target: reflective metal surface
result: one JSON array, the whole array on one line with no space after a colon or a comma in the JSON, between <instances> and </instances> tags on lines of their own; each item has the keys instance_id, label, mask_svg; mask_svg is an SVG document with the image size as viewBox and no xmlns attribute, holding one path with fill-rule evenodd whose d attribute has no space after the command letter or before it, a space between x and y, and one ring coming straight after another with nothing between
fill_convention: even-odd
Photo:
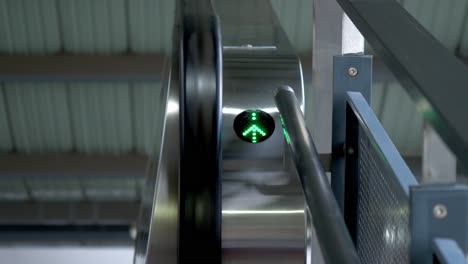
<instances>
[{"instance_id":1,"label":"reflective metal surface","mask_svg":"<svg viewBox=\"0 0 468 264\"><path fill-rule=\"evenodd\" d=\"M222 144L222 263L304 263L306 227L304 209L304 198L297 178L292 171L286 154L278 112L274 103L273 92L278 85L287 85L293 87L300 102L303 103L303 84L300 64L277 21L269 1L265 0L222 1L215 1L215 10L220 19L224 46L223 53L223 103L222 116L223 122L221 134ZM135 259L135 263L177 263L179 250L178 237L179 213L179 156L180 139L179 128L179 90L181 86L178 74L179 55L174 52L171 82L168 85L167 107L161 155L158 165L153 168L152 178L156 179L155 185L154 198L149 191L142 213ZM236 115L247 109L260 109L270 114L275 121L276 128L270 138L257 144L248 143L237 137L233 128L233 122ZM194 171L192 176L203 176ZM234 8L243 12L232 12ZM205 100L202 96L198 100Z\"/></svg>"},{"instance_id":2,"label":"reflective metal surface","mask_svg":"<svg viewBox=\"0 0 468 264\"><path fill-rule=\"evenodd\" d=\"M468 90L463 88L468 82L468 71L465 65L445 48L439 41L410 15L397 1L391 0L368 1L364 0L336 0L366 39L376 53L385 63L416 103L416 108L423 114L424 118L435 130L451 149L460 161L460 163L468 164L468 118L464 113L468 112L468 105L466 101Z\"/></svg>"},{"instance_id":3,"label":"reflective metal surface","mask_svg":"<svg viewBox=\"0 0 468 264\"><path fill-rule=\"evenodd\" d=\"M163 96L160 98L166 102L165 121L164 123L161 150L161 154L156 156L148 168L148 172L149 176L146 185L147 188L143 196L142 205L135 252L135 263L155 263L156 259L164 263L177 263L178 217L178 183L179 161L179 90L174 78L166 85L169 89L167 97Z\"/></svg>"},{"instance_id":4,"label":"reflective metal surface","mask_svg":"<svg viewBox=\"0 0 468 264\"><path fill-rule=\"evenodd\" d=\"M273 96L275 88L281 85L288 85L294 88L300 102L303 103L303 88L301 66L277 20L275 13L267 0L243 0L237 1L219 0L214 2L216 11L220 18L223 41L223 122L222 136L223 156L223 219L222 226L223 248L223 263L304 263L305 255L305 230L304 199L296 176L290 171L281 127ZM265 141L254 144L244 141L237 137L233 128L233 123L236 115L247 109L260 109L270 114L275 121L275 130L272 136Z\"/></svg>"},{"instance_id":5,"label":"reflective metal surface","mask_svg":"<svg viewBox=\"0 0 468 264\"><path fill-rule=\"evenodd\" d=\"M165 81L160 98L160 102L154 102L165 106L164 117L160 129L154 130L161 133L161 145L160 149L156 149L153 157L148 166L146 187L142 197L142 207L140 213L135 251L134 263L140 264L147 263L160 263L177 264L178 242L178 234L179 158L180 156L179 145L180 138L179 133L179 95L180 83L178 74L173 74L179 72L179 64L177 63L178 53L176 48L169 67L165 74ZM177 34L173 39L177 39Z\"/></svg>"}]
</instances>

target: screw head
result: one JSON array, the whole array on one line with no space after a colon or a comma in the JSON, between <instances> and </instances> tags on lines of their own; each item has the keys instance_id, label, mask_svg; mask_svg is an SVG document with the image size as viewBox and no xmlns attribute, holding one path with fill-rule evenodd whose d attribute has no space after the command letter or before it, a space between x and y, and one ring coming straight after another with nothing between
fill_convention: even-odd
<instances>
[{"instance_id":1,"label":"screw head","mask_svg":"<svg viewBox=\"0 0 468 264\"><path fill-rule=\"evenodd\" d=\"M358 72L357 68L353 67L350 67L348 70L348 72L349 76L354 77L356 77L358 74Z\"/></svg>"},{"instance_id":2,"label":"screw head","mask_svg":"<svg viewBox=\"0 0 468 264\"><path fill-rule=\"evenodd\" d=\"M441 220L445 218L448 214L448 211L446 206L442 204L436 204L433 208L433 216L437 219Z\"/></svg>"}]
</instances>

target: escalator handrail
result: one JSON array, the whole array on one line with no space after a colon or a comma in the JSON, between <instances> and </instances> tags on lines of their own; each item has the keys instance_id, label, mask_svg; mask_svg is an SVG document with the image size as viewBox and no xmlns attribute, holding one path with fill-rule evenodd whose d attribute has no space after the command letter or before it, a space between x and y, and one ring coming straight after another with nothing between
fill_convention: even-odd
<instances>
[{"instance_id":1,"label":"escalator handrail","mask_svg":"<svg viewBox=\"0 0 468 264\"><path fill-rule=\"evenodd\" d=\"M221 263L221 179L220 175L221 153L221 139L222 61L222 52L220 28L219 22L210 0L181 1L180 76L181 83L180 104L180 148L181 152L179 192L179 263Z\"/></svg>"},{"instance_id":2,"label":"escalator handrail","mask_svg":"<svg viewBox=\"0 0 468 264\"><path fill-rule=\"evenodd\" d=\"M359 263L358 256L342 215L332 191L324 169L322 165L314 143L306 127L305 120L299 104L293 90L289 86L284 86L277 89L275 93L275 101L281 117L283 125L286 131L285 138L291 152L293 159L305 197L307 206L314 221L312 221L316 231L326 263L333 263L352 264Z\"/></svg>"}]
</instances>

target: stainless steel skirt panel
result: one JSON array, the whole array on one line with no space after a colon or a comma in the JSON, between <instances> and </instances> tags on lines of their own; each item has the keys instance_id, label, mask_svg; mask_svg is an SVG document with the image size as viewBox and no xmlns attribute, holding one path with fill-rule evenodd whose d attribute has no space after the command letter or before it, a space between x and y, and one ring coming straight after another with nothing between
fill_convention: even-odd
<instances>
[{"instance_id":1,"label":"stainless steel skirt panel","mask_svg":"<svg viewBox=\"0 0 468 264\"><path fill-rule=\"evenodd\" d=\"M223 214L222 225L223 263L305 263L305 253L306 227L304 209L304 200L301 188L294 171L290 169L283 133L273 96L276 88L282 85L287 85L293 87L301 103L303 103L303 86L301 66L277 20L269 0L216 0L215 9L220 18L223 43L223 112L222 145L223 150L222 209ZM239 139L233 128L234 119L239 113L251 109L260 109L270 114L275 122L275 130L272 136L265 141L254 144Z\"/></svg>"},{"instance_id":2,"label":"stainless steel skirt panel","mask_svg":"<svg viewBox=\"0 0 468 264\"><path fill-rule=\"evenodd\" d=\"M179 132L179 88L178 79L168 71L165 76L167 77L160 100L166 105L164 122L161 125L162 137L161 147L150 161L147 170L148 177L142 198L142 205L140 213L135 251L134 263L142 264L147 263L155 263L176 264L178 252L178 228L179 172L180 143ZM177 68L177 65L172 65L172 71Z\"/></svg>"}]
</instances>

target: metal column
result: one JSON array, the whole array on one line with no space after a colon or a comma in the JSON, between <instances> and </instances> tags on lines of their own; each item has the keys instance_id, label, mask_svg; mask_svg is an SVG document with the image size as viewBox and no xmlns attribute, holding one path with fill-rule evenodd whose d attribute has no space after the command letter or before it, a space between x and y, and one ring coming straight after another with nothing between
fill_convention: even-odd
<instances>
[{"instance_id":1,"label":"metal column","mask_svg":"<svg viewBox=\"0 0 468 264\"><path fill-rule=\"evenodd\" d=\"M370 105L372 81L372 56L348 54L333 57L333 111L332 134L332 156L331 179L331 185L339 206L343 213L344 207L345 155L344 155L346 128L346 104L347 92L360 92Z\"/></svg>"}]
</instances>

